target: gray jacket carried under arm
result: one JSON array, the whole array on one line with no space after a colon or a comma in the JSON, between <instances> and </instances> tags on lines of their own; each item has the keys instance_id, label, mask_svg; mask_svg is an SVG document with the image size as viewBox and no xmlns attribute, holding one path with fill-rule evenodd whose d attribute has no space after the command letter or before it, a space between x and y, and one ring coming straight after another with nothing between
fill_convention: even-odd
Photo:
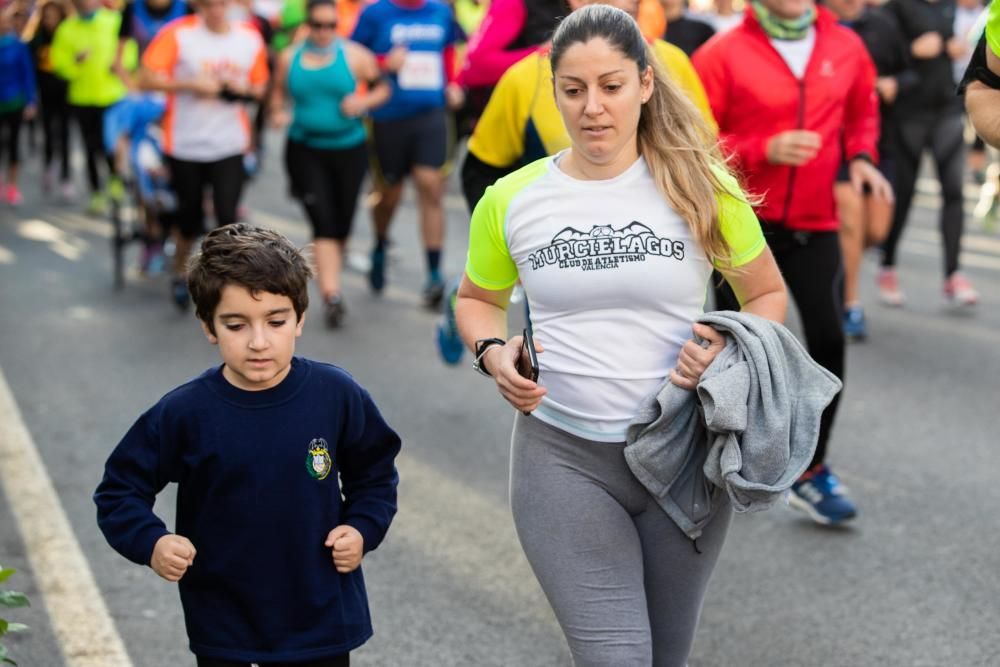
<instances>
[{"instance_id":1,"label":"gray jacket carried under arm","mask_svg":"<svg viewBox=\"0 0 1000 667\"><path fill-rule=\"evenodd\" d=\"M737 512L764 510L781 497L809 466L817 444L820 415L843 385L834 375L814 362L791 332L782 325L748 313L720 311L705 314L698 320L725 334L726 345L700 378L695 392L684 390L666 380L655 394L646 399L627 431L625 456L630 469L672 519L692 540L697 538L714 513L724 488Z\"/></svg>"}]
</instances>

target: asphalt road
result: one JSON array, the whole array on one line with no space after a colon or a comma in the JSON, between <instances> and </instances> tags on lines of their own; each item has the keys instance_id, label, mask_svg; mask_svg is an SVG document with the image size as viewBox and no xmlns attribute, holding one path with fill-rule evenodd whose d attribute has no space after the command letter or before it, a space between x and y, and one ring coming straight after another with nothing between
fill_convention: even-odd
<instances>
[{"instance_id":1,"label":"asphalt road","mask_svg":"<svg viewBox=\"0 0 1000 667\"><path fill-rule=\"evenodd\" d=\"M736 518L709 591L690 666L1000 666L1000 544L994 507L1000 505L997 418L1000 360L1000 236L971 222L966 244L966 271L984 294L974 311L955 310L943 301L932 195L915 212L903 247L901 275L910 300L905 309L889 310L875 305L872 283L874 260L867 258L863 283L872 337L849 350L848 378L829 458L861 507L857 522L841 530L820 529L787 508ZM413 200L408 199L396 222L388 288L380 298L370 295L360 272L346 275L347 322L343 330L328 332L317 317L308 320L297 352L344 366L365 386L402 436L400 512L384 545L364 561L377 635L353 655L357 666L549 666L570 664L561 634L518 547L507 507L507 452L512 414L489 384L467 366L445 367L431 342L435 315L420 308L418 294L423 272ZM0 208L0 365L134 664L141 667L192 665L175 587L113 553L96 528L91 496L109 451L137 416L166 391L218 361L191 314L180 315L168 302L166 279L130 277L124 291L112 291L107 223L80 216L78 207L47 203L31 181L22 209ZM63 667L62 657L6 498L0 497L0 563L21 570L8 584L31 594L34 606L8 615L32 626L31 632L4 640L25 667ZM276 227L304 245L309 234L297 208L286 198L277 154L270 155L265 173L251 185L247 201L255 222ZM452 275L461 270L466 239L466 214L453 182L449 194L447 268ZM354 248L362 261L369 237L366 213L357 217ZM168 524L172 521L173 492L166 491L156 505ZM37 170L28 168L26 180L37 181Z\"/></svg>"}]
</instances>

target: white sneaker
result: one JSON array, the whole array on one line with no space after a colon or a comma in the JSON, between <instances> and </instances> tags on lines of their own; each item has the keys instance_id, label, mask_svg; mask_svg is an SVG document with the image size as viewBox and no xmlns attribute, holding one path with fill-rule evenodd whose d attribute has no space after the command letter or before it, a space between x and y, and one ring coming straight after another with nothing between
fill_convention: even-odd
<instances>
[{"instance_id":1,"label":"white sneaker","mask_svg":"<svg viewBox=\"0 0 1000 667\"><path fill-rule=\"evenodd\" d=\"M977 304L980 296L977 291L966 277L960 273L956 271L944 283L943 290L946 297L955 304L963 306L971 306Z\"/></svg>"}]
</instances>

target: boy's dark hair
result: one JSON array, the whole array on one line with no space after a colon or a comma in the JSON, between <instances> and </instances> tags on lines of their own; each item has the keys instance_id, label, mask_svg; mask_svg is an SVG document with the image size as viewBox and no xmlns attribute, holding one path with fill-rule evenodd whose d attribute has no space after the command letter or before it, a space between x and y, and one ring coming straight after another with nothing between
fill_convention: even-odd
<instances>
[{"instance_id":1,"label":"boy's dark hair","mask_svg":"<svg viewBox=\"0 0 1000 667\"><path fill-rule=\"evenodd\" d=\"M215 334L213 319L224 287L228 285L237 285L247 288L251 293L268 292L289 297L299 321L308 306L308 282L313 274L303 254L284 236L276 232L242 223L238 223L217 228L205 236L199 253L190 259L188 275L188 287L196 309L196 316Z\"/></svg>"}]
</instances>

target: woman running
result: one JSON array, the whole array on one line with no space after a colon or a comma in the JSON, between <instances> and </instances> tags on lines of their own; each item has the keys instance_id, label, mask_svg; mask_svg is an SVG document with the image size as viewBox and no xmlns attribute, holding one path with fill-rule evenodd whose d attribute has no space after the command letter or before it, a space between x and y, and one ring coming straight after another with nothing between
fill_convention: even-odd
<instances>
[{"instance_id":1,"label":"woman running","mask_svg":"<svg viewBox=\"0 0 1000 667\"><path fill-rule=\"evenodd\" d=\"M341 273L346 242L350 234L359 193L367 168L366 131L361 116L386 101L391 93L388 83L379 81L379 67L373 54L363 46L337 36L337 10L333 0L311 0L307 10L308 35L302 44L286 51L279 60L271 102L273 123L280 126L289 125L285 161L293 195L300 201L313 227L315 264L318 284L324 303L326 324L331 327L339 326L344 314L341 286ZM358 80L369 82L370 88L366 94L356 93Z\"/></svg>"},{"instance_id":2,"label":"woman running","mask_svg":"<svg viewBox=\"0 0 1000 667\"><path fill-rule=\"evenodd\" d=\"M168 157L171 185L177 199L177 211L172 232L175 244L171 297L178 309L189 307L186 279L187 262L193 242L204 233L205 191L210 187L215 218L219 226L235 223L245 180L244 156L251 146L250 122L245 106L262 98L268 77L266 48L254 27L231 21L229 17L232 0L196 0L196 14L178 19L166 25L150 43L142 58L143 69L140 79L143 89L168 93L167 111L164 121L164 151Z\"/></svg>"},{"instance_id":3,"label":"woman running","mask_svg":"<svg viewBox=\"0 0 1000 667\"><path fill-rule=\"evenodd\" d=\"M36 96L34 70L29 49L21 40L13 19L14 6L0 10L0 162L6 153L7 162L6 181L0 180L0 197L11 206L19 206L22 200L17 184L19 161L19 132L23 121L34 117Z\"/></svg>"},{"instance_id":4,"label":"woman running","mask_svg":"<svg viewBox=\"0 0 1000 667\"><path fill-rule=\"evenodd\" d=\"M91 193L86 212L92 215L102 215L106 208L106 195L121 200L124 196L124 188L116 173L113 156L105 152L103 133L104 115L107 109L126 95L126 86L113 71L118 42L118 34L121 18L118 12L102 8L100 0L76 0L77 15L68 18L61 23L55 33L50 53L55 73L68 81L68 101L81 132L85 149L88 179ZM109 176L107 194L103 191L99 164L106 163Z\"/></svg>"},{"instance_id":5,"label":"woman running","mask_svg":"<svg viewBox=\"0 0 1000 667\"><path fill-rule=\"evenodd\" d=\"M711 344L705 349L688 339L702 310L713 266L719 267L739 296L743 310L781 322L787 301L782 279L753 212L711 140L711 132L695 108L662 71L636 22L626 12L604 5L591 5L573 12L555 31L550 55L556 102L571 140L570 148L518 170L488 189L472 215L468 258L457 306L462 337L476 353L477 368L494 378L500 394L518 410L512 438L510 494L518 538L567 638L576 666L640 665L685 666L707 584L723 544L731 516L728 502L717 509L698 541L699 552L628 469L623 453L626 428L643 399L665 380L690 390L724 345L721 333L697 324L693 331ZM509 293L518 279L524 284L539 354L537 382L522 375L515 365L524 358L522 335L504 341Z\"/></svg>"},{"instance_id":6,"label":"woman running","mask_svg":"<svg viewBox=\"0 0 1000 667\"><path fill-rule=\"evenodd\" d=\"M54 72L50 52L50 48L56 31L68 14L66 5L60 0L51 0L40 5L38 23L29 43L34 58L40 103L41 122L43 133L44 169L43 186L46 193L51 192L58 178L62 198L68 202L74 195L69 163L69 126L70 112L67 100L67 82ZM58 156L58 177L55 161Z\"/></svg>"}]
</instances>

